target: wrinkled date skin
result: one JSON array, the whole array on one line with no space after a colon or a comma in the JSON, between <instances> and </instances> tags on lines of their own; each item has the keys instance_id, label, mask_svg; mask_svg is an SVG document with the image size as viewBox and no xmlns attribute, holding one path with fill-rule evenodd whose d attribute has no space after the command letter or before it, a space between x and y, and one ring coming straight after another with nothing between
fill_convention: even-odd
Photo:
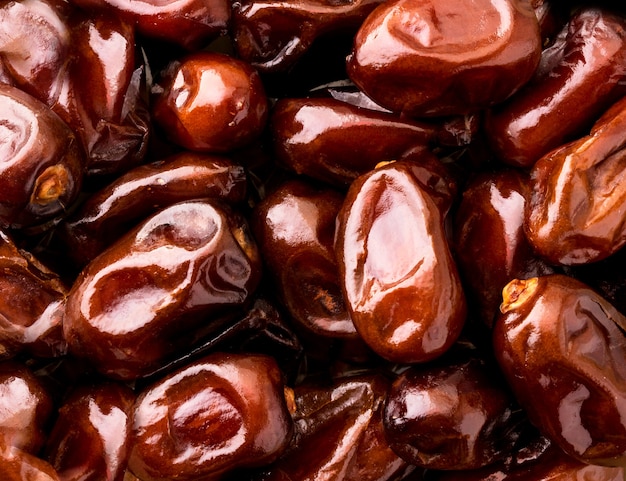
<instances>
[{"instance_id":1,"label":"wrinkled date skin","mask_svg":"<svg viewBox=\"0 0 626 481\"><path fill-rule=\"evenodd\" d=\"M63 336L62 323L63 313L68 289L58 276L41 263L32 255L19 249L10 237L0 231L0 291L2 295L0 299L0 359L11 358L23 352L40 357L56 357L67 353L67 344Z\"/></svg>"},{"instance_id":2,"label":"wrinkled date skin","mask_svg":"<svg viewBox=\"0 0 626 481\"><path fill-rule=\"evenodd\" d=\"M79 266L83 267L92 259L138 223L162 208L177 202L203 197L220 199L230 204L239 204L246 198L246 174L244 168L225 157L189 152L182 152L160 161L136 167L122 175L88 198L78 211L60 225L59 231L68 253Z\"/></svg>"},{"instance_id":3,"label":"wrinkled date skin","mask_svg":"<svg viewBox=\"0 0 626 481\"><path fill-rule=\"evenodd\" d=\"M585 480L594 481L623 481L626 472L624 468L618 467L610 467L586 464L567 455L557 446L548 442L542 449L534 452L524 448L519 453L503 462L499 462L476 470L455 472L451 471L434 471L424 478L424 481L484 481L488 480L509 481L536 481L540 480L559 481Z\"/></svg>"},{"instance_id":4,"label":"wrinkled date skin","mask_svg":"<svg viewBox=\"0 0 626 481\"><path fill-rule=\"evenodd\" d=\"M332 337L357 337L355 329L344 302L334 248L335 222L337 214L343 202L343 194L328 188L315 188L300 180L294 180L285 183L271 193L256 207L251 219L251 225L262 256L274 278L284 304L295 321L304 328L317 334Z\"/></svg>"},{"instance_id":5,"label":"wrinkled date skin","mask_svg":"<svg viewBox=\"0 0 626 481\"><path fill-rule=\"evenodd\" d=\"M226 32L230 19L231 12L230 3L225 0L178 0L172 1L144 0L131 2L123 0L72 0L72 3L94 14L104 11L110 11L132 25L143 35L147 37L177 44L188 50L196 50L206 45L213 39Z\"/></svg>"},{"instance_id":6,"label":"wrinkled date skin","mask_svg":"<svg viewBox=\"0 0 626 481\"><path fill-rule=\"evenodd\" d=\"M132 390L124 385L106 382L92 387L80 387L74 390L59 408L56 420L46 444L44 457L56 470L63 480L100 481L123 481L128 459L133 407L135 396Z\"/></svg>"},{"instance_id":7,"label":"wrinkled date skin","mask_svg":"<svg viewBox=\"0 0 626 481\"><path fill-rule=\"evenodd\" d=\"M0 226L15 228L35 225L64 214L66 206L71 205L79 193L83 177L84 157L78 141L66 123L45 105L30 95L15 87L4 84L0 86L0 153L2 160L0 167Z\"/></svg>"},{"instance_id":8,"label":"wrinkled date skin","mask_svg":"<svg viewBox=\"0 0 626 481\"><path fill-rule=\"evenodd\" d=\"M477 176L465 188L454 219L454 244L456 257L468 296L468 301L477 312L482 322L491 328L500 308L502 288L510 281L516 278L523 279L553 272L554 269L541 260L533 251L526 238L523 225L526 200L530 195L528 175L516 170L506 169L494 173L490 172Z\"/></svg>"},{"instance_id":9,"label":"wrinkled date skin","mask_svg":"<svg viewBox=\"0 0 626 481\"><path fill-rule=\"evenodd\" d=\"M493 367L480 358L472 356L464 360L453 360L426 367L414 365L403 371L393 383L387 398L384 414L385 431L391 448L408 463L430 469L453 470L475 469L492 463L502 458L512 450L520 434L520 411L504 380Z\"/></svg>"},{"instance_id":10,"label":"wrinkled date skin","mask_svg":"<svg viewBox=\"0 0 626 481\"><path fill-rule=\"evenodd\" d=\"M385 436L382 417L389 383L385 377L376 374L348 375L334 379L327 385L302 385L295 388L294 393L295 411L293 415L295 426L294 440L285 454L259 477L264 481L295 481L306 480L329 481L393 481L414 469L391 450Z\"/></svg>"},{"instance_id":11,"label":"wrinkled date skin","mask_svg":"<svg viewBox=\"0 0 626 481\"><path fill-rule=\"evenodd\" d=\"M368 16L356 35L353 50L347 62L348 75L358 87L379 104L393 111L412 117L462 114L485 108L508 98L530 79L540 60L541 48L541 37L537 18L529 3L515 0L482 0L469 3L456 0L429 0L421 3L408 0L395 0L383 4Z\"/></svg>"},{"instance_id":12,"label":"wrinkled date skin","mask_svg":"<svg viewBox=\"0 0 626 481\"><path fill-rule=\"evenodd\" d=\"M40 481L63 481L49 463L27 452L6 444L4 440L0 436L0 478L4 481L29 481L33 480Z\"/></svg>"},{"instance_id":13,"label":"wrinkled date skin","mask_svg":"<svg viewBox=\"0 0 626 481\"><path fill-rule=\"evenodd\" d=\"M558 274L523 280L512 280L503 290L502 314L495 323L493 338L495 354L509 384L534 425L570 455L586 463L613 466L624 466L626 461L626 338L622 330L626 327L626 319L597 293L575 279Z\"/></svg>"},{"instance_id":14,"label":"wrinkled date skin","mask_svg":"<svg viewBox=\"0 0 626 481\"><path fill-rule=\"evenodd\" d=\"M152 111L154 120L174 143L192 151L212 153L225 153L243 147L259 137L266 124L269 106L263 84L258 73L249 64L228 55L211 52L197 52L171 63L161 74L159 85L153 88L154 100Z\"/></svg>"},{"instance_id":15,"label":"wrinkled date skin","mask_svg":"<svg viewBox=\"0 0 626 481\"><path fill-rule=\"evenodd\" d=\"M511 165L526 168L531 167L538 159L552 150L582 134L611 104L626 94L626 86L624 79L626 72L626 20L601 9L588 7L580 9L560 32L553 45L543 51L540 64L532 80L507 102L495 108L487 115L485 131L494 151L501 161Z\"/></svg>"},{"instance_id":16,"label":"wrinkled date skin","mask_svg":"<svg viewBox=\"0 0 626 481\"><path fill-rule=\"evenodd\" d=\"M103 13L89 17L67 3L53 0L6 2L0 11L0 50L4 67L12 83L45 103L73 129L87 155L87 174L108 174L121 172L142 160L146 150L150 129L147 108L141 97L141 69L135 66L135 39L133 27L113 15Z\"/></svg>"},{"instance_id":17,"label":"wrinkled date skin","mask_svg":"<svg viewBox=\"0 0 626 481\"><path fill-rule=\"evenodd\" d=\"M64 320L64 333L72 353L91 362L102 373L118 379L133 379L148 373L178 350L187 348L200 338L221 327L224 318L231 316L247 302L259 283L261 267L256 245L248 234L247 223L236 213L209 200L199 200L175 204L156 213L106 250L86 267L75 282L68 296Z\"/></svg>"},{"instance_id":18,"label":"wrinkled date skin","mask_svg":"<svg viewBox=\"0 0 626 481\"><path fill-rule=\"evenodd\" d=\"M218 481L224 472L240 467L260 466L274 461L286 448L291 438L293 423L286 400L281 371L272 357L252 354L232 354L214 353L173 373L145 390L139 395L134 412L133 438L129 466L130 470L143 481L159 481L175 479L179 481Z\"/></svg>"},{"instance_id":19,"label":"wrinkled date skin","mask_svg":"<svg viewBox=\"0 0 626 481\"><path fill-rule=\"evenodd\" d=\"M273 109L270 122L275 154L279 162L291 170L339 187L346 187L357 177L371 170L380 162L399 160L417 153L426 153L435 145L442 128L434 124L401 119L392 114L365 109L331 98L315 98L311 99L280 99Z\"/></svg>"},{"instance_id":20,"label":"wrinkled date skin","mask_svg":"<svg viewBox=\"0 0 626 481\"><path fill-rule=\"evenodd\" d=\"M370 12L379 4L382 0L361 0L346 2L299 0L278 1L274 0L246 0L234 4L232 21L233 25L232 29L237 52L241 58L251 64L260 71L269 72L286 71L296 63L319 37L336 32L355 32Z\"/></svg>"},{"instance_id":21,"label":"wrinkled date skin","mask_svg":"<svg viewBox=\"0 0 626 481\"><path fill-rule=\"evenodd\" d=\"M51 416L53 408L53 399L36 376L24 365L14 362L2 362L0 366L0 440L8 446L36 455L45 442L47 424Z\"/></svg>"},{"instance_id":22,"label":"wrinkled date skin","mask_svg":"<svg viewBox=\"0 0 626 481\"><path fill-rule=\"evenodd\" d=\"M588 135L561 147L543 157L536 163L531 172L531 183L532 193L526 209L524 226L528 240L536 252L551 263L570 265L584 264L604 259L616 252L626 244L626 139L626 99L619 101L598 120Z\"/></svg>"},{"instance_id":23,"label":"wrinkled date skin","mask_svg":"<svg viewBox=\"0 0 626 481\"><path fill-rule=\"evenodd\" d=\"M351 185L338 216L336 252L345 299L357 331L369 347L382 357L393 362L410 363L428 361L444 353L457 339L464 324L467 306L458 272L450 251L443 223L445 212L431 195L430 189L422 183L418 174L419 164L406 161L388 164L360 177Z\"/></svg>"}]
</instances>

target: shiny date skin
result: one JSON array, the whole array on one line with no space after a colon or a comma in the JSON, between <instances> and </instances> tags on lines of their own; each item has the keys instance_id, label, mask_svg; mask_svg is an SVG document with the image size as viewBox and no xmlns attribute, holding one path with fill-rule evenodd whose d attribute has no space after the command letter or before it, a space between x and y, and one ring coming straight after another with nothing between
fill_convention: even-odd
<instances>
[{"instance_id":1,"label":"shiny date skin","mask_svg":"<svg viewBox=\"0 0 626 481\"><path fill-rule=\"evenodd\" d=\"M42 481L63 481L50 464L38 457L15 447L6 444L4 440L0 437L0 478L4 481L29 481L33 480Z\"/></svg>"},{"instance_id":2,"label":"shiny date skin","mask_svg":"<svg viewBox=\"0 0 626 481\"><path fill-rule=\"evenodd\" d=\"M186 56L169 64L161 74L158 85L153 87L154 102L152 108L153 118L171 141L189 150L210 153L223 153L242 148L258 138L265 127L268 115L268 100L258 72L245 62L229 55L211 52L198 52Z\"/></svg>"},{"instance_id":3,"label":"shiny date skin","mask_svg":"<svg viewBox=\"0 0 626 481\"><path fill-rule=\"evenodd\" d=\"M123 174L89 197L80 207L78 211L74 213L59 226L57 231L68 254L78 266L83 267L106 248L138 223L162 208L181 201L204 197L220 199L228 204L239 204L245 199L247 188L246 184L247 180L244 168L225 157L189 152L182 152L156 162L139 166Z\"/></svg>"},{"instance_id":4,"label":"shiny date skin","mask_svg":"<svg viewBox=\"0 0 626 481\"><path fill-rule=\"evenodd\" d=\"M141 97L141 83L142 69L136 67L134 30L131 25L112 15L104 13L89 16L67 3L54 0L38 0L31 2L8 2L0 10L0 50L5 71L9 76L10 83L26 91L47 105L74 130L87 156L87 174L105 174L118 173L141 161L146 151L150 128L147 109Z\"/></svg>"},{"instance_id":5,"label":"shiny date skin","mask_svg":"<svg viewBox=\"0 0 626 481\"><path fill-rule=\"evenodd\" d=\"M78 141L66 123L45 105L34 97L15 87L6 84L0 86L0 151L3 161L0 167L0 227L20 228L42 223L63 215L67 206L71 205L78 196L82 184L84 164L84 157Z\"/></svg>"},{"instance_id":6,"label":"shiny date skin","mask_svg":"<svg viewBox=\"0 0 626 481\"><path fill-rule=\"evenodd\" d=\"M453 470L477 469L503 458L512 451L520 435L523 416L504 380L487 361L474 355L466 355L461 358L424 366L415 365L408 368L395 379L387 397L384 414L385 433L392 449L408 463L430 469Z\"/></svg>"},{"instance_id":7,"label":"shiny date skin","mask_svg":"<svg viewBox=\"0 0 626 481\"><path fill-rule=\"evenodd\" d=\"M345 299L357 332L371 349L387 360L403 363L423 362L436 358L448 350L458 337L465 321L467 307L458 272L450 251L444 227L444 212L431 195L428 185L421 182L418 163L405 161L388 164L360 177L351 185L338 216L336 252Z\"/></svg>"},{"instance_id":8,"label":"shiny date skin","mask_svg":"<svg viewBox=\"0 0 626 481\"><path fill-rule=\"evenodd\" d=\"M67 344L63 336L62 323L64 309L68 288L58 276L29 253L19 249L8 235L0 230L0 290L3 294L0 298L0 359L12 358L24 352L37 357L50 358L67 354Z\"/></svg>"},{"instance_id":9,"label":"shiny date skin","mask_svg":"<svg viewBox=\"0 0 626 481\"><path fill-rule=\"evenodd\" d=\"M82 386L72 391L57 411L56 419L45 446L43 458L49 462L63 480L102 481L122 481L127 467L132 418L135 395L129 387L119 384L105 382L92 386Z\"/></svg>"},{"instance_id":10,"label":"shiny date skin","mask_svg":"<svg viewBox=\"0 0 626 481\"><path fill-rule=\"evenodd\" d=\"M626 354L626 339L623 330L626 326L626 318L598 294L579 281L564 275L555 274L524 280L513 280L504 288L501 314L494 327L493 342L495 355L502 370L518 401L528 414L530 421L547 437L556 443L569 455L586 463L611 466L624 466L626 460L626 367L623 361Z\"/></svg>"},{"instance_id":11,"label":"shiny date skin","mask_svg":"<svg viewBox=\"0 0 626 481\"><path fill-rule=\"evenodd\" d=\"M89 264L78 277L68 295L63 325L70 352L94 365L99 371L114 378L129 380L148 374L169 358L186 349L223 327L224 322L237 314L250 299L260 280L261 262L256 245L248 233L247 223L235 212L211 200L198 200L174 204L156 213L111 246Z\"/></svg>"},{"instance_id":12,"label":"shiny date skin","mask_svg":"<svg viewBox=\"0 0 626 481\"><path fill-rule=\"evenodd\" d=\"M526 235L535 252L549 262L556 264L577 265L598 261L607 258L622 248L626 243L626 190L622 187L626 181L626 100L622 99L610 108L595 124L588 135L564 145L541 158L531 170L531 184L532 194L526 207L524 223Z\"/></svg>"},{"instance_id":13,"label":"shiny date skin","mask_svg":"<svg viewBox=\"0 0 626 481\"><path fill-rule=\"evenodd\" d=\"M47 425L53 412L53 399L43 384L34 374L31 370L21 363L13 362L1 362L0 367L0 440L8 447L12 447L36 455L44 444L47 434Z\"/></svg>"},{"instance_id":14,"label":"shiny date skin","mask_svg":"<svg viewBox=\"0 0 626 481\"><path fill-rule=\"evenodd\" d=\"M294 388L294 420L295 432L293 440L285 454L267 469L262 470L262 475L255 479L266 481L322 480L327 481L392 481L416 469L392 451L386 439L383 424L383 412L390 381L380 374L368 373L364 374L347 374L322 384L306 383Z\"/></svg>"},{"instance_id":15,"label":"shiny date skin","mask_svg":"<svg viewBox=\"0 0 626 481\"><path fill-rule=\"evenodd\" d=\"M444 137L445 127L435 124L402 119L394 114L362 108L333 98L313 98L309 99L280 99L271 111L270 126L275 154L279 163L291 170L345 189L355 178L371 170L380 162L393 161L418 154L427 153L437 144L440 137Z\"/></svg>"},{"instance_id":16,"label":"shiny date skin","mask_svg":"<svg viewBox=\"0 0 626 481\"><path fill-rule=\"evenodd\" d=\"M215 353L178 370L146 389L139 395L133 415L134 420L129 470L143 481L158 481L169 479L184 481L210 481L222 479L223 474L236 468L261 466L272 462L285 450L291 438L293 423L285 395L281 372L273 358L264 355Z\"/></svg>"},{"instance_id":17,"label":"shiny date skin","mask_svg":"<svg viewBox=\"0 0 626 481\"><path fill-rule=\"evenodd\" d=\"M537 18L529 2L482 0L469 5L463 1L432 0L416 3L405 0L393 0L378 8L367 17L355 37L353 50L347 61L347 73L356 85L377 103L393 111L411 117L452 115L473 112L504 101L529 80L539 62L541 51L541 36Z\"/></svg>"},{"instance_id":18,"label":"shiny date skin","mask_svg":"<svg viewBox=\"0 0 626 481\"><path fill-rule=\"evenodd\" d=\"M250 222L262 256L281 295L283 304L296 322L303 328L319 335L331 337L356 337L356 332L344 302L334 248L335 222L337 214L343 202L343 195L333 189L313 187L299 179L284 183L272 192L255 208Z\"/></svg>"},{"instance_id":19,"label":"shiny date skin","mask_svg":"<svg viewBox=\"0 0 626 481\"><path fill-rule=\"evenodd\" d=\"M552 45L543 51L541 62L532 80L506 103L496 107L487 115L485 131L495 153L501 161L514 166L529 168L541 157L580 135L614 102L621 98L626 92L624 77L626 73L626 18L598 8L586 7L574 13L568 24L564 26Z\"/></svg>"},{"instance_id":20,"label":"shiny date skin","mask_svg":"<svg viewBox=\"0 0 626 481\"><path fill-rule=\"evenodd\" d=\"M210 41L219 36L225 34L229 25L231 13L230 3L225 0L179 0L168 2L162 2L154 0L135 2L129 2L122 0L72 0L72 3L88 11L92 15L107 11L127 22L145 37L179 45L189 51L198 50L207 45Z\"/></svg>"},{"instance_id":21,"label":"shiny date skin","mask_svg":"<svg viewBox=\"0 0 626 481\"><path fill-rule=\"evenodd\" d=\"M530 192L528 176L524 173L513 169L505 169L498 171L479 174L466 185L455 213L454 224L454 251L468 297L468 301L486 326L491 327L499 310L502 288L514 278L523 279L553 272L553 268L538 257L532 249L526 238L524 230L524 211Z\"/></svg>"},{"instance_id":22,"label":"shiny date skin","mask_svg":"<svg viewBox=\"0 0 626 481\"><path fill-rule=\"evenodd\" d=\"M328 34L339 32L355 32L366 17L382 0L361 0L350 2L322 2L307 0L278 1L274 0L245 0L233 4L232 25L234 43L238 56L262 72L284 72L294 65L308 50L317 38Z\"/></svg>"}]
</instances>

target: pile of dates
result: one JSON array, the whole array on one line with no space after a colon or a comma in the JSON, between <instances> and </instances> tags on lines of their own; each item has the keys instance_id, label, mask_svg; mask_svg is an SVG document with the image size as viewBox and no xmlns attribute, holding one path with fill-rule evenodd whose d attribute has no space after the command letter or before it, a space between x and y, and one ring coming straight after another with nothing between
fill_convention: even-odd
<instances>
[{"instance_id":1,"label":"pile of dates","mask_svg":"<svg viewBox=\"0 0 626 481\"><path fill-rule=\"evenodd\" d=\"M0 5L0 481L623 481L626 477L626 6L595 0L1 0Z\"/></svg>"}]
</instances>

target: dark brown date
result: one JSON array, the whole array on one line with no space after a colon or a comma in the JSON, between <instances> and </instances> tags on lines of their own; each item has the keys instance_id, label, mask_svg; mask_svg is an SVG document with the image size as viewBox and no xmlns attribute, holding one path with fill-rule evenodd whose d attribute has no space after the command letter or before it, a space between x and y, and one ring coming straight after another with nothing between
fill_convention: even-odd
<instances>
[{"instance_id":1,"label":"dark brown date","mask_svg":"<svg viewBox=\"0 0 626 481\"><path fill-rule=\"evenodd\" d=\"M445 210L435 201L428 183L423 183L418 162L399 161L379 168L358 178L351 186L338 216L336 252L345 299L357 332L374 351L387 360L404 363L423 362L437 357L446 351L458 337L465 321L466 303L458 272L450 251L444 227Z\"/></svg>"},{"instance_id":2,"label":"dark brown date","mask_svg":"<svg viewBox=\"0 0 626 481\"><path fill-rule=\"evenodd\" d=\"M240 203L246 198L246 175L244 168L227 158L197 153L183 152L159 161L137 167L118 177L87 199L81 208L59 226L63 243L69 255L79 267L83 267L98 254L142 220L160 209L177 202L203 197L220 199L230 204Z\"/></svg>"},{"instance_id":3,"label":"dark brown date","mask_svg":"<svg viewBox=\"0 0 626 481\"><path fill-rule=\"evenodd\" d=\"M259 75L250 65L234 57L219 53L209 52L198 52L173 62L162 72L158 85L154 89L153 118L173 142L189 150L213 153L223 153L242 148L258 138L265 127L268 114L268 100Z\"/></svg>"},{"instance_id":4,"label":"dark brown date","mask_svg":"<svg viewBox=\"0 0 626 481\"><path fill-rule=\"evenodd\" d=\"M293 440L286 453L258 478L264 481L293 481L313 479L327 481L390 481L398 479L403 474L415 469L395 454L390 448L385 436L383 424L383 411L389 383L383 376L374 374L352 375L336 378L329 383L302 385L294 389L295 410L293 414L296 429Z\"/></svg>"},{"instance_id":5,"label":"dark brown date","mask_svg":"<svg viewBox=\"0 0 626 481\"><path fill-rule=\"evenodd\" d=\"M72 0L73 3L87 10L92 14L108 10L132 25L143 35L179 45L190 50L197 50L206 45L213 39L226 32L230 19L231 11L229 2L225 0L180 0L163 2L155 0L151 0L132 2L121 0Z\"/></svg>"},{"instance_id":6,"label":"dark brown date","mask_svg":"<svg viewBox=\"0 0 626 481\"><path fill-rule=\"evenodd\" d=\"M52 466L45 461L31 454L9 445L0 437L0 478L4 481L62 481Z\"/></svg>"},{"instance_id":7,"label":"dark brown date","mask_svg":"<svg viewBox=\"0 0 626 481\"><path fill-rule=\"evenodd\" d=\"M598 8L587 7L578 10L557 37L553 45L543 51L541 62L532 80L506 103L493 109L487 116L485 132L494 151L501 161L514 166L530 167L542 156L580 135L614 102L626 94L626 18Z\"/></svg>"},{"instance_id":8,"label":"dark brown date","mask_svg":"<svg viewBox=\"0 0 626 481\"><path fill-rule=\"evenodd\" d=\"M147 374L181 349L187 349L201 338L222 327L224 319L233 317L250 298L259 283L261 263L255 243L248 234L247 224L238 214L209 200L199 200L175 204L156 213L107 249L87 266L75 282L68 296L64 319L64 333L72 353L91 362L100 371L115 378L131 379Z\"/></svg>"},{"instance_id":9,"label":"dark brown date","mask_svg":"<svg viewBox=\"0 0 626 481\"><path fill-rule=\"evenodd\" d=\"M51 417L53 408L53 399L36 376L23 364L15 362L2 362L0 366L0 442L4 443L7 448L12 447L36 455L45 442L47 424Z\"/></svg>"},{"instance_id":10,"label":"dark brown date","mask_svg":"<svg viewBox=\"0 0 626 481\"><path fill-rule=\"evenodd\" d=\"M626 326L626 319L597 293L575 279L558 274L523 280L512 280L503 290L502 313L494 327L494 352L510 386L533 424L571 456L590 464L624 466L626 459L626 340L623 330Z\"/></svg>"},{"instance_id":11,"label":"dark brown date","mask_svg":"<svg viewBox=\"0 0 626 481\"><path fill-rule=\"evenodd\" d=\"M483 173L472 180L465 188L455 216L454 238L455 254L464 283L469 303L476 311L482 322L488 326L492 326L500 305L502 288L512 279L523 279L553 272L552 268L544 262L534 253L527 240L524 231L524 210L530 193L528 176L516 170L508 169L493 173Z\"/></svg>"},{"instance_id":12,"label":"dark brown date","mask_svg":"<svg viewBox=\"0 0 626 481\"><path fill-rule=\"evenodd\" d=\"M317 189L302 181L296 180L285 183L266 197L256 208L250 220L260 251L280 293L284 305L292 317L302 328L320 335L332 337L356 337L356 332L344 302L334 250L335 220L343 201L343 195L334 190L326 188Z\"/></svg>"},{"instance_id":13,"label":"dark brown date","mask_svg":"<svg viewBox=\"0 0 626 481\"><path fill-rule=\"evenodd\" d=\"M353 51L347 62L348 74L355 84L376 102L391 110L411 117L461 114L475 111L503 101L515 92L530 79L539 62L541 51L541 37L536 15L528 2L513 0L483 0L469 3L460 1L432 0L417 3L409 0L394 0L379 7L367 17L355 37Z\"/></svg>"},{"instance_id":14,"label":"dark brown date","mask_svg":"<svg viewBox=\"0 0 626 481\"><path fill-rule=\"evenodd\" d=\"M552 263L569 265L584 264L604 259L615 253L626 244L626 134L626 99L621 99L596 122L588 135L555 150L538 160L531 172L531 184L532 194L526 207L524 226L527 237L536 253Z\"/></svg>"},{"instance_id":15,"label":"dark brown date","mask_svg":"<svg viewBox=\"0 0 626 481\"><path fill-rule=\"evenodd\" d=\"M505 382L494 367L478 357L463 356L467 359L455 360L428 366L412 366L401 373L393 383L387 398L384 414L385 433L392 449L408 463L430 469L451 470L475 469L493 463L509 454L513 449L520 434L520 427L524 418Z\"/></svg>"},{"instance_id":16,"label":"dark brown date","mask_svg":"<svg viewBox=\"0 0 626 481\"><path fill-rule=\"evenodd\" d=\"M232 30L237 52L240 57L261 71L271 72L286 71L296 63L319 37L338 32L355 32L366 17L382 0L360 0L349 2L302 0L277 1L273 0L244 0L233 4Z\"/></svg>"},{"instance_id":17,"label":"dark brown date","mask_svg":"<svg viewBox=\"0 0 626 481\"><path fill-rule=\"evenodd\" d=\"M131 389L122 385L110 383L102 383L92 387L80 387L72 391L58 410L56 420L46 444L44 457L56 470L62 480L101 481L123 481L129 454L129 445L132 422L132 412L135 396Z\"/></svg>"},{"instance_id":18,"label":"dark brown date","mask_svg":"<svg viewBox=\"0 0 626 481\"><path fill-rule=\"evenodd\" d=\"M0 226L16 228L34 225L63 215L67 206L71 205L78 195L82 183L84 164L84 157L78 141L74 134L63 120L40 101L18 88L0 83L0 153L3 160L0 166Z\"/></svg>"},{"instance_id":19,"label":"dark brown date","mask_svg":"<svg viewBox=\"0 0 626 481\"><path fill-rule=\"evenodd\" d=\"M63 336L62 321L66 297L68 289L59 277L30 254L18 248L10 237L0 231L0 291L2 295L0 299L0 359L13 357L23 352L40 357L55 357L67 353L67 344Z\"/></svg>"},{"instance_id":20,"label":"dark brown date","mask_svg":"<svg viewBox=\"0 0 626 481\"><path fill-rule=\"evenodd\" d=\"M283 452L290 440L293 427L293 422L289 412L280 371L272 357L252 354L228 354L216 353L177 371L145 390L139 395L134 412L133 440L129 464L130 470L143 481L160 481L166 479L216 481L222 478L223 473L236 468L259 466L272 462Z\"/></svg>"}]
</instances>

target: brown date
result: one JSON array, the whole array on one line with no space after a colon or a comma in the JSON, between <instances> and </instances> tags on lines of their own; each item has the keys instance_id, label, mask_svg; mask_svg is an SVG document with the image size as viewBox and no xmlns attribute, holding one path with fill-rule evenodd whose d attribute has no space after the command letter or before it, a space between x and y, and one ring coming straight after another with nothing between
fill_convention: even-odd
<instances>
[{"instance_id":1,"label":"brown date","mask_svg":"<svg viewBox=\"0 0 626 481\"><path fill-rule=\"evenodd\" d=\"M110 383L101 383L94 386L84 386L74 389L58 410L55 423L47 440L43 456L55 469L63 481L123 481L128 459L133 407L135 396L131 389L123 385Z\"/></svg>"},{"instance_id":2,"label":"brown date","mask_svg":"<svg viewBox=\"0 0 626 481\"><path fill-rule=\"evenodd\" d=\"M444 353L457 339L465 322L466 302L458 272L450 251L444 227L445 208L434 198L428 181L424 182L418 162L400 161L388 164L360 177L351 185L338 216L336 252L345 299L356 330L370 348L384 358L393 362L410 363L428 361Z\"/></svg>"},{"instance_id":3,"label":"brown date","mask_svg":"<svg viewBox=\"0 0 626 481\"><path fill-rule=\"evenodd\" d=\"M588 135L560 147L538 160L531 171L531 195L525 211L524 227L529 242L537 254L553 264L576 265L599 261L615 253L626 244L626 191L623 187L626 177L626 99L622 99L610 108L595 124Z\"/></svg>"},{"instance_id":4,"label":"brown date","mask_svg":"<svg viewBox=\"0 0 626 481\"><path fill-rule=\"evenodd\" d=\"M197 200L175 204L155 213L88 264L75 282L68 296L64 319L64 331L71 353L91 362L102 373L120 379L133 379L149 373L167 359L223 326L225 319L232 318L249 299L259 283L261 266L256 244L248 234L247 224L240 215L210 200Z\"/></svg>"},{"instance_id":5,"label":"brown date","mask_svg":"<svg viewBox=\"0 0 626 481\"><path fill-rule=\"evenodd\" d=\"M251 219L251 225L262 256L277 287L284 305L292 317L302 328L320 335L331 337L356 337L356 332L344 302L334 250L335 220L343 201L343 194L328 188L315 188L300 180L294 180L285 183L272 192L256 207Z\"/></svg>"},{"instance_id":6,"label":"brown date","mask_svg":"<svg viewBox=\"0 0 626 481\"><path fill-rule=\"evenodd\" d=\"M47 424L51 417L53 410L53 399L39 379L25 365L15 362L2 362L0 366L0 442L4 443L7 448L12 447L31 454L37 454L45 441Z\"/></svg>"},{"instance_id":7,"label":"brown date","mask_svg":"<svg viewBox=\"0 0 626 481\"><path fill-rule=\"evenodd\" d=\"M279 1L273 0L244 0L233 4L232 26L235 47L239 56L259 70L267 72L286 71L296 63L319 37L336 32L355 31L371 11L379 4L382 0L360 0L349 2L302 0Z\"/></svg>"},{"instance_id":8,"label":"brown date","mask_svg":"<svg viewBox=\"0 0 626 481\"><path fill-rule=\"evenodd\" d=\"M169 64L161 74L159 84L153 87L154 99L152 110L154 120L174 143L192 151L215 153L226 153L245 146L258 138L265 127L268 114L268 100L259 75L250 65L232 56L211 52L197 52L184 57Z\"/></svg>"},{"instance_id":9,"label":"brown date","mask_svg":"<svg viewBox=\"0 0 626 481\"><path fill-rule=\"evenodd\" d=\"M455 213L454 226L454 244L456 257L468 298L468 302L485 325L492 326L500 305L502 288L512 279L523 279L553 272L553 268L541 260L533 251L524 234L524 210L530 193L529 180L526 174L511 168L495 172L487 172L478 175L467 184Z\"/></svg>"},{"instance_id":10,"label":"brown date","mask_svg":"<svg viewBox=\"0 0 626 481\"><path fill-rule=\"evenodd\" d=\"M469 3L456 0L430 0L422 2L407 0L395 0L383 3L367 17L354 39L354 48L347 62L348 75L360 89L382 106L410 117L451 115L472 112L503 101L513 94L530 79L539 62L541 50L541 38L537 17L528 2L515 0L482 0Z\"/></svg>"},{"instance_id":11,"label":"brown date","mask_svg":"<svg viewBox=\"0 0 626 481\"><path fill-rule=\"evenodd\" d=\"M143 481L175 480L180 481L210 481L222 479L223 473L236 468L259 466L272 462L283 452L290 440L293 424L286 400L280 371L272 357L252 354L231 354L215 353L176 371L148 388L139 395L133 415L134 419L129 469Z\"/></svg>"},{"instance_id":12,"label":"brown date","mask_svg":"<svg viewBox=\"0 0 626 481\"><path fill-rule=\"evenodd\" d=\"M27 252L18 248L10 237L0 230L0 291L2 295L0 299L0 359L13 357L23 352L39 357L56 357L67 353L67 344L63 336L62 323L63 313L68 289L58 276Z\"/></svg>"},{"instance_id":13,"label":"brown date","mask_svg":"<svg viewBox=\"0 0 626 481\"><path fill-rule=\"evenodd\" d=\"M589 464L623 466L626 462L626 338L623 331L626 327L626 318L598 294L579 281L564 275L554 274L523 280L512 280L504 289L500 316L495 323L493 337L494 351L500 366L519 403L527 412L530 420L539 430L571 456Z\"/></svg>"},{"instance_id":14,"label":"brown date","mask_svg":"<svg viewBox=\"0 0 626 481\"><path fill-rule=\"evenodd\" d=\"M543 51L540 65L530 82L507 102L494 108L486 117L485 132L494 151L501 161L514 166L531 167L542 156L580 135L614 102L626 94L626 18L599 8L586 7L578 10L560 32L552 45Z\"/></svg>"},{"instance_id":15,"label":"brown date","mask_svg":"<svg viewBox=\"0 0 626 481\"><path fill-rule=\"evenodd\" d=\"M79 210L66 219L58 228L65 248L70 256L78 266L83 267L92 259L138 223L162 208L177 202L204 197L220 199L230 204L240 203L246 198L246 174L244 168L225 157L189 152L182 152L162 160L136 167L121 175L91 196L81 205Z\"/></svg>"},{"instance_id":16,"label":"brown date","mask_svg":"<svg viewBox=\"0 0 626 481\"><path fill-rule=\"evenodd\" d=\"M17 88L6 84L0 84L0 154L3 160L0 166L0 227L17 228L34 225L63 215L67 206L71 205L78 195L82 183L84 164L84 157L79 143L74 134L62 119L36 98Z\"/></svg>"},{"instance_id":17,"label":"brown date","mask_svg":"<svg viewBox=\"0 0 626 481\"><path fill-rule=\"evenodd\" d=\"M408 463L430 469L449 470L466 470L480 468L503 458L513 450L520 434L524 418L504 380L488 362L474 355L425 366L414 365L405 370L395 379L387 397L384 414L385 433L392 449Z\"/></svg>"},{"instance_id":18,"label":"brown date","mask_svg":"<svg viewBox=\"0 0 626 481\"><path fill-rule=\"evenodd\" d=\"M0 478L4 481L62 481L52 466L45 461L31 454L14 447L6 444L4 440L0 437Z\"/></svg>"}]
</instances>

